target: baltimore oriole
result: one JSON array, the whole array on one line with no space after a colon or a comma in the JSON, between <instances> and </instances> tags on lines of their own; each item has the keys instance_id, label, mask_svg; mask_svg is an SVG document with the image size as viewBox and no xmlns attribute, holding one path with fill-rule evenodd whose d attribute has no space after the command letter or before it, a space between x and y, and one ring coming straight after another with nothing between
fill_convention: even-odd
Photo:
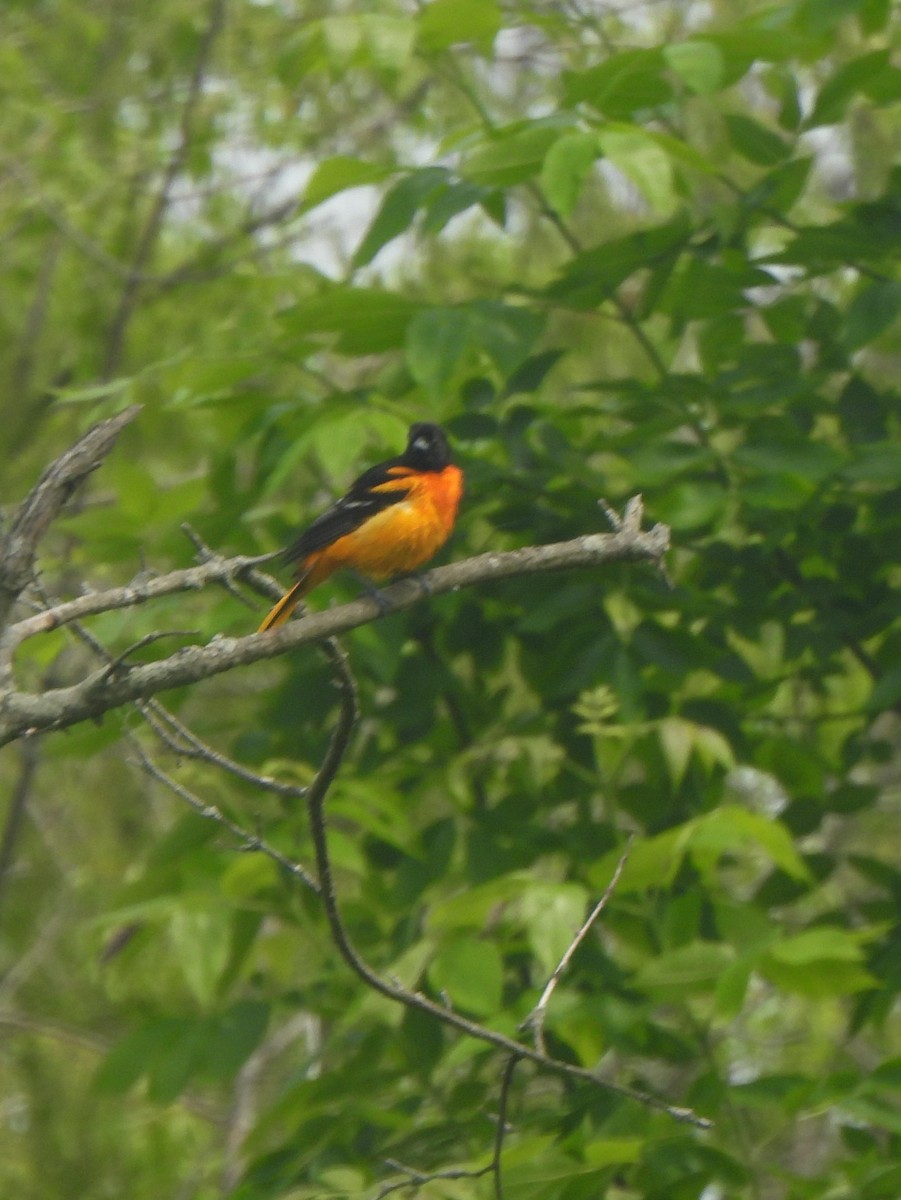
<instances>
[{"instance_id":1,"label":"baltimore oriole","mask_svg":"<svg viewBox=\"0 0 901 1200\"><path fill-rule=\"evenodd\" d=\"M287 621L301 599L340 568L353 568L374 581L415 571L442 547L453 529L463 485L462 471L452 463L446 432L433 423L417 423L410 426L406 448L401 455L371 467L356 480L344 496L318 518L288 547L283 558L296 564L297 583L275 605L258 628L260 632L278 627Z\"/></svg>"}]
</instances>

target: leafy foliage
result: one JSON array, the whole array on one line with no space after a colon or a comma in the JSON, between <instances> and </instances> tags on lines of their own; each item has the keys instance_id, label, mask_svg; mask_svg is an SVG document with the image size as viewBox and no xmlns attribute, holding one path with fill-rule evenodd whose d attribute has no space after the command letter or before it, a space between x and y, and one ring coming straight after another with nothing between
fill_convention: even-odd
<instances>
[{"instance_id":1,"label":"leafy foliage","mask_svg":"<svg viewBox=\"0 0 901 1200\"><path fill-rule=\"evenodd\" d=\"M0 309L5 502L21 497L46 460L92 420L137 400L146 408L88 494L45 541L44 586L65 595L191 560L179 524L187 518L216 549L251 553L277 547L364 465L397 451L412 418L445 423L468 479L454 556L576 536L604 525L597 503L643 492L650 515L673 526L672 587L646 567L520 580L440 598L357 631L348 644L365 717L326 809L341 908L356 945L377 970L513 1037L632 839L630 855L606 909L555 989L545 1027L551 1053L711 1118L704 1133L603 1089L518 1066L506 1097L499 1054L366 990L336 953L318 902L259 855L246 854L135 767L134 736L181 782L303 864L314 860L305 814L203 764L167 757L129 712L3 756L4 792L26 796L28 817L0 876L4 1096L0 1180L14 1196L170 1195L265 1200L377 1195L382 1184L407 1180L407 1193L461 1200L497 1194L491 1172L499 1105L507 1100L500 1169L505 1197L893 1197L899 1189L899 764L901 456L896 368L901 346L901 176L898 172L898 12L884 0L602 6L463 0L296 5L58 2L8 5L2 19L6 302ZM322 759L335 703L328 670L314 653L176 693L165 701L200 736L260 772L307 783ZM224 591L106 615L90 629L118 653L155 629L247 633L255 618ZM93 660L77 638L58 632L27 644L18 683L37 689L80 677Z\"/></svg>"}]
</instances>

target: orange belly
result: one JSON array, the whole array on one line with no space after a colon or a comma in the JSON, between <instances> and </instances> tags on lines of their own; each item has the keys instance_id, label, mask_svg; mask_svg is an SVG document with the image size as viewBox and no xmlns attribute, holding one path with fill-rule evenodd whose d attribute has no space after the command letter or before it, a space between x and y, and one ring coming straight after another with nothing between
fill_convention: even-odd
<instances>
[{"instance_id":1,"label":"orange belly","mask_svg":"<svg viewBox=\"0 0 901 1200\"><path fill-rule=\"evenodd\" d=\"M376 581L414 571L434 556L447 540L453 527L462 491L462 474L457 467L449 467L437 474L424 476L407 498L377 513L355 530L307 558L302 569L307 576L306 592L340 568L350 566Z\"/></svg>"}]
</instances>

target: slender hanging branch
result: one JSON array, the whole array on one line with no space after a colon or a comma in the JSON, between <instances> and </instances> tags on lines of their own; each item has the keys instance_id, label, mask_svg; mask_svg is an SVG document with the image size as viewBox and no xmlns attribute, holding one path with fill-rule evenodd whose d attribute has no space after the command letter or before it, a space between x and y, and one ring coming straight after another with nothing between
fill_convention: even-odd
<instances>
[{"instance_id":1,"label":"slender hanging branch","mask_svg":"<svg viewBox=\"0 0 901 1200\"><path fill-rule=\"evenodd\" d=\"M507 1070L512 1074L516 1061L527 1060L551 1072L591 1083L638 1103L664 1112L674 1120L707 1129L711 1123L690 1109L672 1105L652 1094L611 1082L588 1070L549 1056L499 1032L472 1021L426 996L383 978L362 959L351 941L340 914L328 847L325 814L325 800L349 743L358 715L357 688L345 657L338 646L330 643L329 657L336 675L341 697L338 722L325 758L306 798L315 853L320 893L333 941L346 963L368 987L391 1000L429 1015L467 1035L503 1051L512 1058Z\"/></svg>"}]
</instances>

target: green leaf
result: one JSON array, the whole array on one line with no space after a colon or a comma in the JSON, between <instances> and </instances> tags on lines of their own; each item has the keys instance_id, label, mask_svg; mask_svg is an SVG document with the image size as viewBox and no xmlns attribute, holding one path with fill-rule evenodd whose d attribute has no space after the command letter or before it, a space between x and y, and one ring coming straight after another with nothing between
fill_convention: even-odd
<instances>
[{"instance_id":1,"label":"green leaf","mask_svg":"<svg viewBox=\"0 0 901 1200\"><path fill-rule=\"evenodd\" d=\"M678 787L684 777L693 747L693 725L677 717L663 718L658 725L658 733L666 762L674 787Z\"/></svg>"},{"instance_id":2,"label":"green leaf","mask_svg":"<svg viewBox=\"0 0 901 1200\"><path fill-rule=\"evenodd\" d=\"M548 976L553 972L586 917L588 900L587 890L576 884L550 884L536 883L523 896L518 905L520 914L526 925L533 954L543 972Z\"/></svg>"},{"instance_id":3,"label":"green leaf","mask_svg":"<svg viewBox=\"0 0 901 1200\"><path fill-rule=\"evenodd\" d=\"M564 352L558 349L549 349L528 357L521 365L514 370L508 379L505 394L510 396L520 392L525 393L537 391L549 373L561 358Z\"/></svg>"},{"instance_id":4,"label":"green leaf","mask_svg":"<svg viewBox=\"0 0 901 1200\"><path fill-rule=\"evenodd\" d=\"M681 251L689 234L690 227L684 215L679 215L674 220L650 230L636 232L575 255L562 275L545 290L549 298L567 303L579 308L591 308L610 296L621 283L641 267L653 265Z\"/></svg>"},{"instance_id":5,"label":"green leaf","mask_svg":"<svg viewBox=\"0 0 901 1200\"><path fill-rule=\"evenodd\" d=\"M373 12L359 15L363 25L365 41L370 61L377 70L398 74L406 68L412 57L415 41L415 30L408 16Z\"/></svg>"},{"instance_id":6,"label":"green leaf","mask_svg":"<svg viewBox=\"0 0 901 1200\"><path fill-rule=\"evenodd\" d=\"M716 175L716 167L712 161L687 141L673 135L654 130L643 130L644 135L661 149L673 160L673 164L685 166L701 172L707 175Z\"/></svg>"},{"instance_id":7,"label":"green leaf","mask_svg":"<svg viewBox=\"0 0 901 1200\"><path fill-rule=\"evenodd\" d=\"M462 937L446 943L437 953L428 970L429 983L438 993L446 993L453 1005L483 1018L498 1012L501 1002L503 976L500 956L492 943L469 937Z\"/></svg>"},{"instance_id":8,"label":"green leaf","mask_svg":"<svg viewBox=\"0 0 901 1200\"><path fill-rule=\"evenodd\" d=\"M772 274L742 262L725 266L696 257L685 258L674 273L663 295L660 307L682 321L716 317L734 310L741 310L746 304L745 290L751 287L772 285Z\"/></svg>"},{"instance_id":9,"label":"green leaf","mask_svg":"<svg viewBox=\"0 0 901 1200\"><path fill-rule=\"evenodd\" d=\"M794 23L807 34L817 36L832 33L836 27L851 14L858 11L864 7L865 0L800 0L793 15Z\"/></svg>"},{"instance_id":10,"label":"green leaf","mask_svg":"<svg viewBox=\"0 0 901 1200\"><path fill-rule=\"evenodd\" d=\"M459 363L466 358L470 349L471 323L469 311L462 308L430 308L417 313L410 323L407 333L406 358L412 376L434 396L440 395L453 375Z\"/></svg>"},{"instance_id":11,"label":"green leaf","mask_svg":"<svg viewBox=\"0 0 901 1200\"><path fill-rule=\"evenodd\" d=\"M561 216L568 217L575 207L586 179L600 154L598 134L577 131L564 135L553 142L546 154L541 172L541 185L551 205Z\"/></svg>"},{"instance_id":12,"label":"green leaf","mask_svg":"<svg viewBox=\"0 0 901 1200\"><path fill-rule=\"evenodd\" d=\"M335 156L322 161L317 167L306 186L301 204L302 211L308 211L336 194L356 187L374 184L381 181L387 173L387 169L381 165L346 156Z\"/></svg>"},{"instance_id":13,"label":"green leaf","mask_svg":"<svg viewBox=\"0 0 901 1200\"><path fill-rule=\"evenodd\" d=\"M741 1011L753 971L753 963L746 960L739 960L726 967L716 982L714 1000L717 1014L724 1020L734 1020Z\"/></svg>"},{"instance_id":14,"label":"green leaf","mask_svg":"<svg viewBox=\"0 0 901 1200\"><path fill-rule=\"evenodd\" d=\"M674 788L678 788L683 779L690 759L695 753L708 768L715 764L727 769L734 767L734 758L728 743L718 731L704 727L678 716L662 718L657 724L657 730L663 752Z\"/></svg>"},{"instance_id":15,"label":"green leaf","mask_svg":"<svg viewBox=\"0 0 901 1200\"><path fill-rule=\"evenodd\" d=\"M810 127L835 123L843 117L849 101L860 91L864 90L872 75L881 71L890 65L888 51L883 49L859 56L844 64L825 82L818 95L812 112L806 123Z\"/></svg>"},{"instance_id":16,"label":"green leaf","mask_svg":"<svg viewBox=\"0 0 901 1200\"><path fill-rule=\"evenodd\" d=\"M221 1013L210 1019L210 1033L203 1066L204 1074L208 1079L227 1080L233 1077L262 1040L265 1033L269 1017L269 1006L249 999L237 1002Z\"/></svg>"},{"instance_id":17,"label":"green leaf","mask_svg":"<svg viewBox=\"0 0 901 1200\"><path fill-rule=\"evenodd\" d=\"M583 1163L562 1152L549 1140L532 1135L519 1140L509 1151L504 1170L505 1193L520 1200L558 1200L562 1196L595 1197L601 1195L609 1176L609 1166L600 1168Z\"/></svg>"},{"instance_id":18,"label":"green leaf","mask_svg":"<svg viewBox=\"0 0 901 1200\"><path fill-rule=\"evenodd\" d=\"M791 936L786 936L771 944L768 953L773 960L793 966L810 966L822 960L850 962L860 962L863 957L862 939L860 935L838 927L830 926L819 926Z\"/></svg>"},{"instance_id":19,"label":"green leaf","mask_svg":"<svg viewBox=\"0 0 901 1200\"><path fill-rule=\"evenodd\" d=\"M525 894L535 881L525 871L500 876L480 885L468 888L458 894L437 902L429 909L426 924L427 930L439 932L457 929L483 929L492 911Z\"/></svg>"},{"instance_id":20,"label":"green leaf","mask_svg":"<svg viewBox=\"0 0 901 1200\"><path fill-rule=\"evenodd\" d=\"M623 172L635 185L654 210L662 216L672 212L676 204L672 164L670 157L661 147L656 140L637 127L612 125L604 128L598 135L598 140L606 158Z\"/></svg>"},{"instance_id":21,"label":"green leaf","mask_svg":"<svg viewBox=\"0 0 901 1200\"><path fill-rule=\"evenodd\" d=\"M494 301L475 301L471 305L422 309L412 320L408 329L406 355L411 374L436 398L445 390L461 364L472 363L473 355L480 351L486 354L506 377L526 360L543 328L544 319L540 314Z\"/></svg>"},{"instance_id":22,"label":"green leaf","mask_svg":"<svg viewBox=\"0 0 901 1200\"><path fill-rule=\"evenodd\" d=\"M187 1020L172 1022L172 1035L162 1040L157 1054L148 1065L148 1093L151 1099L158 1103L170 1103L182 1093L205 1059L208 1054L210 1045L210 1029L206 1020Z\"/></svg>"},{"instance_id":23,"label":"green leaf","mask_svg":"<svg viewBox=\"0 0 901 1200\"><path fill-rule=\"evenodd\" d=\"M467 179L483 187L506 188L522 183L539 173L551 146L561 136L565 127L557 118L544 121L522 122L493 131L462 158L461 172Z\"/></svg>"},{"instance_id":24,"label":"green leaf","mask_svg":"<svg viewBox=\"0 0 901 1200\"><path fill-rule=\"evenodd\" d=\"M763 166L773 166L779 163L790 154L790 148L777 133L749 117L739 114L729 114L724 118L731 143L738 153L753 163Z\"/></svg>"},{"instance_id":25,"label":"green leaf","mask_svg":"<svg viewBox=\"0 0 901 1200\"><path fill-rule=\"evenodd\" d=\"M612 119L626 119L637 112L664 104L672 98L672 89L665 77L666 64L662 51L655 48L627 50L614 54L601 64L586 70L565 74L565 104L571 108L585 101Z\"/></svg>"},{"instance_id":26,"label":"green leaf","mask_svg":"<svg viewBox=\"0 0 901 1200\"><path fill-rule=\"evenodd\" d=\"M854 460L843 469L841 473L844 478L852 482L876 485L882 487L893 487L901 483L901 443L885 441L869 445L861 444L856 447Z\"/></svg>"},{"instance_id":27,"label":"green leaf","mask_svg":"<svg viewBox=\"0 0 901 1200\"><path fill-rule=\"evenodd\" d=\"M725 70L725 86L735 83L757 62L782 63L803 53L806 43L795 31L785 27L772 27L766 20L756 23L748 22L737 24L728 32L712 32L704 39L713 43L722 53Z\"/></svg>"},{"instance_id":28,"label":"green leaf","mask_svg":"<svg viewBox=\"0 0 901 1200\"><path fill-rule=\"evenodd\" d=\"M396 294L375 289L347 287L337 285L316 296L301 300L279 315L287 328L305 336L311 333L331 333L336 335L335 346L341 352L358 355L383 352L403 345L408 323L418 310L416 303Z\"/></svg>"},{"instance_id":29,"label":"green leaf","mask_svg":"<svg viewBox=\"0 0 901 1200\"><path fill-rule=\"evenodd\" d=\"M722 51L713 41L703 40L692 40L668 45L663 48L663 54L667 63L689 89L699 95L713 94L722 86L724 78L724 60Z\"/></svg>"},{"instance_id":30,"label":"green leaf","mask_svg":"<svg viewBox=\"0 0 901 1200\"><path fill-rule=\"evenodd\" d=\"M760 962L760 972L780 989L802 996L818 999L848 995L878 987L878 980L860 964L847 961L824 958L803 964L787 963L767 955Z\"/></svg>"},{"instance_id":31,"label":"green leaf","mask_svg":"<svg viewBox=\"0 0 901 1200\"><path fill-rule=\"evenodd\" d=\"M809 880L809 872L787 829L777 820L735 805L725 804L697 819L689 828L688 843L693 855L700 860L710 853L717 859L724 853L746 855L749 844L763 850L773 863L795 879Z\"/></svg>"},{"instance_id":32,"label":"green leaf","mask_svg":"<svg viewBox=\"0 0 901 1200\"><path fill-rule=\"evenodd\" d=\"M208 1007L216 995L217 985L228 960L231 942L231 923L229 911L218 906L213 909L182 907L174 912L170 920L169 934L186 980L200 1003Z\"/></svg>"},{"instance_id":33,"label":"green leaf","mask_svg":"<svg viewBox=\"0 0 901 1200\"><path fill-rule=\"evenodd\" d=\"M427 52L443 51L454 45L469 42L487 50L490 46L501 27L502 19L501 13L494 0L432 0L421 9L418 18L418 42L421 49Z\"/></svg>"},{"instance_id":34,"label":"green leaf","mask_svg":"<svg viewBox=\"0 0 901 1200\"><path fill-rule=\"evenodd\" d=\"M892 0L863 0L858 13L858 19L864 33L871 34L882 31L887 24L890 14L893 10Z\"/></svg>"},{"instance_id":35,"label":"green leaf","mask_svg":"<svg viewBox=\"0 0 901 1200\"><path fill-rule=\"evenodd\" d=\"M843 340L849 350L855 350L873 341L895 321L901 311L901 283L893 280L881 280L865 284L852 301L847 313Z\"/></svg>"},{"instance_id":36,"label":"green leaf","mask_svg":"<svg viewBox=\"0 0 901 1200\"><path fill-rule=\"evenodd\" d=\"M623 1136L611 1138L595 1138L588 1141L584 1150L586 1162L595 1168L639 1162L645 1147L644 1138Z\"/></svg>"},{"instance_id":37,"label":"green leaf","mask_svg":"<svg viewBox=\"0 0 901 1200\"><path fill-rule=\"evenodd\" d=\"M325 16L320 23L324 48L329 64L340 69L345 69L358 54L363 44L364 26L360 14Z\"/></svg>"},{"instance_id":38,"label":"green leaf","mask_svg":"<svg viewBox=\"0 0 901 1200\"><path fill-rule=\"evenodd\" d=\"M172 1021L161 1022L153 1021L138 1027L123 1037L108 1051L98 1067L94 1081L99 1090L117 1093L125 1093L147 1072L149 1064L155 1060L161 1048L170 1037L176 1023Z\"/></svg>"},{"instance_id":39,"label":"green leaf","mask_svg":"<svg viewBox=\"0 0 901 1200\"><path fill-rule=\"evenodd\" d=\"M891 710L901 701L901 666L889 670L876 681L867 702L867 710L871 713L878 713Z\"/></svg>"},{"instance_id":40,"label":"green leaf","mask_svg":"<svg viewBox=\"0 0 901 1200\"><path fill-rule=\"evenodd\" d=\"M474 339L505 376L511 374L525 362L542 333L545 325L545 316L528 308L505 304L497 301L475 301L470 308L474 330Z\"/></svg>"},{"instance_id":41,"label":"green leaf","mask_svg":"<svg viewBox=\"0 0 901 1200\"><path fill-rule=\"evenodd\" d=\"M697 941L657 955L639 969L633 978L634 985L647 992L663 993L666 999L673 1000L698 992L711 990L725 970L732 964L734 956L730 948L720 943Z\"/></svg>"},{"instance_id":42,"label":"green leaf","mask_svg":"<svg viewBox=\"0 0 901 1200\"><path fill-rule=\"evenodd\" d=\"M209 1024L205 1018L161 1018L149 1021L128 1034L108 1054L97 1072L96 1085L102 1090L125 1092L142 1077L148 1078L150 1098L160 1103L168 1103L177 1098L200 1066L211 1045Z\"/></svg>"},{"instance_id":43,"label":"green leaf","mask_svg":"<svg viewBox=\"0 0 901 1200\"><path fill-rule=\"evenodd\" d=\"M887 1130L897 1136L901 1136L901 1116L897 1104L897 1096L884 1098L859 1096L842 1097L839 1109L861 1124L871 1128ZM895 1200L901 1188L901 1164L895 1163L876 1170L875 1176L861 1192L861 1200Z\"/></svg>"},{"instance_id":44,"label":"green leaf","mask_svg":"<svg viewBox=\"0 0 901 1200\"><path fill-rule=\"evenodd\" d=\"M689 531L696 530L715 523L726 511L729 497L725 488L718 483L686 481L677 483L656 495L654 506L655 516L664 521L675 529Z\"/></svg>"},{"instance_id":45,"label":"green leaf","mask_svg":"<svg viewBox=\"0 0 901 1200\"><path fill-rule=\"evenodd\" d=\"M820 484L834 474L844 465L845 457L839 450L822 442L809 440L803 442L787 440L779 444L773 441L753 443L738 447L734 453L734 461L763 475L784 476L812 486Z\"/></svg>"},{"instance_id":46,"label":"green leaf","mask_svg":"<svg viewBox=\"0 0 901 1200\"><path fill-rule=\"evenodd\" d=\"M426 198L421 223L422 234L434 234L442 231L452 218L478 204L482 204L489 194L485 189L469 182L465 181L461 183L449 183L439 188L430 196Z\"/></svg>"},{"instance_id":47,"label":"green leaf","mask_svg":"<svg viewBox=\"0 0 901 1200\"><path fill-rule=\"evenodd\" d=\"M353 257L352 266L356 269L369 264L380 250L391 241L409 229L419 208L444 184L447 178L447 170L437 167L428 167L411 173L397 182L388 192Z\"/></svg>"},{"instance_id":48,"label":"green leaf","mask_svg":"<svg viewBox=\"0 0 901 1200\"><path fill-rule=\"evenodd\" d=\"M640 839L633 844L617 885L617 894L644 890L648 888L667 887L675 877L680 867L691 836L691 823L648 838ZM607 854L591 875L592 884L601 890L608 885L620 858L620 852Z\"/></svg>"}]
</instances>

